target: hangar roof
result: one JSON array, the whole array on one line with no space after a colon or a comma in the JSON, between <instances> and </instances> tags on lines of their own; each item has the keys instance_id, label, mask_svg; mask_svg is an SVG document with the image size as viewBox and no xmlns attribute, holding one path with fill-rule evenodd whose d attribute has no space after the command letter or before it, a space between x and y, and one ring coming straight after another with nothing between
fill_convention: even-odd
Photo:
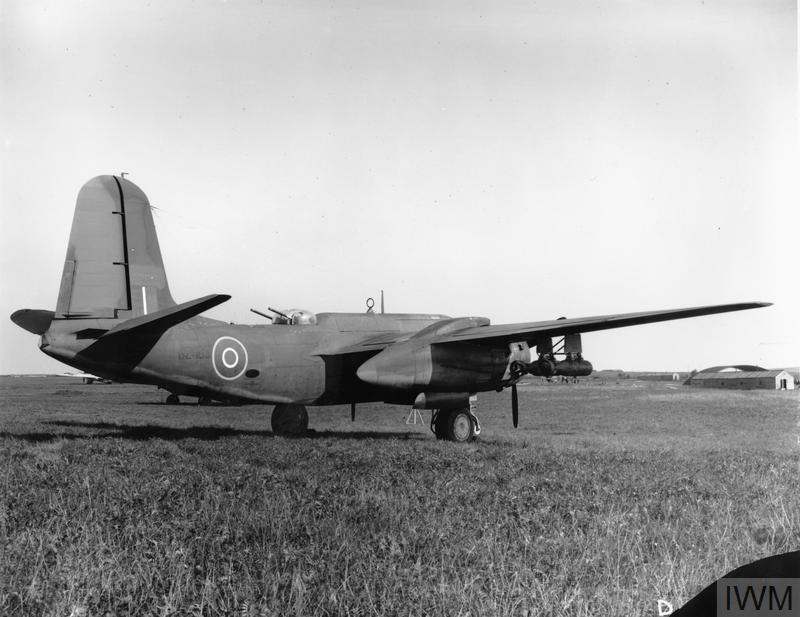
<instances>
[{"instance_id":1,"label":"hangar roof","mask_svg":"<svg viewBox=\"0 0 800 617\"><path fill-rule=\"evenodd\" d=\"M690 379L694 380L725 379L775 378L786 371L781 370L764 370L760 371L744 371L722 372L709 373L704 371L696 374Z\"/></svg>"},{"instance_id":2,"label":"hangar roof","mask_svg":"<svg viewBox=\"0 0 800 617\"><path fill-rule=\"evenodd\" d=\"M767 369L754 365L723 365L719 366L715 366L703 369L698 373L716 373L734 370L752 372L766 371Z\"/></svg>"}]
</instances>

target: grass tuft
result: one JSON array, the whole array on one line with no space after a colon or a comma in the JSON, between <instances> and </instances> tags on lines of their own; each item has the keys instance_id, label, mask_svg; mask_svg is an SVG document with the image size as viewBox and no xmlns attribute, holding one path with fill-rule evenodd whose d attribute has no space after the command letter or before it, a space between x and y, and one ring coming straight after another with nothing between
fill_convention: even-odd
<instances>
[{"instance_id":1,"label":"grass tuft","mask_svg":"<svg viewBox=\"0 0 800 617\"><path fill-rule=\"evenodd\" d=\"M405 425L406 409L366 404L352 425L347 408L311 409L312 438L282 439L269 433L267 407L162 407L154 390L132 386L77 386L55 380L4 380L0 433L0 615L332 615L391 614L482 615L653 615L659 598L678 606L713 580L739 564L800 547L800 457L796 444L797 398L790 393L699 392L647 384L640 388L542 386L521 390L522 429L511 431L506 396L481 396L482 439L466 446L435 442L425 426Z\"/></svg>"}]
</instances>

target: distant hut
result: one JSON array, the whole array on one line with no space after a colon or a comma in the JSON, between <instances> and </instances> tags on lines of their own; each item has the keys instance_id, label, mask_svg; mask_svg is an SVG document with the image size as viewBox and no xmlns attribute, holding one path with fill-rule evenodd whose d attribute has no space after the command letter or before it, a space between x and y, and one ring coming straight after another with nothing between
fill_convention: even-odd
<instances>
[{"instance_id":1,"label":"distant hut","mask_svg":"<svg viewBox=\"0 0 800 617\"><path fill-rule=\"evenodd\" d=\"M740 365L739 366L717 367L712 367L699 372L690 377L685 383L689 386L731 389L754 389L791 390L795 388L795 380L788 372L782 369L769 370L758 366Z\"/></svg>"}]
</instances>

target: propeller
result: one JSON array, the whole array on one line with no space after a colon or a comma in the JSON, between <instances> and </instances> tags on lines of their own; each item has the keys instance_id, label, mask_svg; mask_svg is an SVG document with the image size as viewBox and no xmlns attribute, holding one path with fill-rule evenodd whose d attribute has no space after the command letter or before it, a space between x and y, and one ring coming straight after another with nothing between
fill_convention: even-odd
<instances>
[{"instance_id":1,"label":"propeller","mask_svg":"<svg viewBox=\"0 0 800 617\"><path fill-rule=\"evenodd\" d=\"M512 390L511 395L512 393L511 403L512 401L512 420L514 428L518 428L518 420L519 412L518 397L517 388L516 384L511 386Z\"/></svg>"},{"instance_id":2,"label":"propeller","mask_svg":"<svg viewBox=\"0 0 800 617\"><path fill-rule=\"evenodd\" d=\"M355 411L356 407L355 403L351 403L351 421L355 422Z\"/></svg>"}]
</instances>

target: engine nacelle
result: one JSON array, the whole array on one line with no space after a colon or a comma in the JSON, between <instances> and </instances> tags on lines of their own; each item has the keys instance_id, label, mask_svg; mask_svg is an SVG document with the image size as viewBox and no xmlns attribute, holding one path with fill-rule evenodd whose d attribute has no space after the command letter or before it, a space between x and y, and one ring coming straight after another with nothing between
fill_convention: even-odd
<instances>
[{"instance_id":1,"label":"engine nacelle","mask_svg":"<svg viewBox=\"0 0 800 617\"><path fill-rule=\"evenodd\" d=\"M482 391L496 388L502 381L509 364L508 351L502 348L489 348L466 343L450 343L446 345L427 344L424 340L411 339L390 346L363 363L357 370L357 376L366 383L401 390L414 390L425 392L426 397L431 393L445 393Z\"/></svg>"}]
</instances>

